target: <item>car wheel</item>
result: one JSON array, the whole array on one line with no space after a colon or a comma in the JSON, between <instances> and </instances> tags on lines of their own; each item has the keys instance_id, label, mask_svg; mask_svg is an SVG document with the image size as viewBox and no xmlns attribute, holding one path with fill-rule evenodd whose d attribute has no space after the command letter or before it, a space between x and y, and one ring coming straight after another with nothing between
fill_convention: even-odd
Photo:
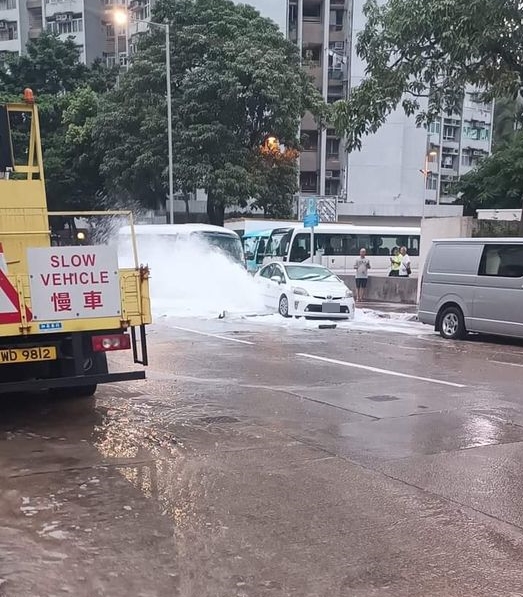
<instances>
[{"instance_id":1,"label":"car wheel","mask_svg":"<svg viewBox=\"0 0 523 597\"><path fill-rule=\"evenodd\" d=\"M282 317L289 317L289 304L288 299L285 294L280 297L279 304L279 312Z\"/></svg>"},{"instance_id":2,"label":"car wheel","mask_svg":"<svg viewBox=\"0 0 523 597\"><path fill-rule=\"evenodd\" d=\"M465 324L463 314L459 307L448 307L442 312L439 327L441 336L446 339L458 340L464 338L466 334Z\"/></svg>"}]
</instances>

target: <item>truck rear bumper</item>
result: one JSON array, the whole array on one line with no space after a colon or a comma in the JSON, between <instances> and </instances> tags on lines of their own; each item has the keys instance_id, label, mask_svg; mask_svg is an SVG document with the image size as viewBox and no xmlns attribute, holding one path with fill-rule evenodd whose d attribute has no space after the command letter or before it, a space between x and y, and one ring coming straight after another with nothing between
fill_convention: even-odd
<instances>
[{"instance_id":1,"label":"truck rear bumper","mask_svg":"<svg viewBox=\"0 0 523 597\"><path fill-rule=\"evenodd\" d=\"M145 371L133 371L131 372L109 373L90 375L67 377L43 379L27 380L3 383L0 383L0 394L13 393L32 392L60 388L87 386L116 382L137 380L141 380L145 379Z\"/></svg>"}]
</instances>

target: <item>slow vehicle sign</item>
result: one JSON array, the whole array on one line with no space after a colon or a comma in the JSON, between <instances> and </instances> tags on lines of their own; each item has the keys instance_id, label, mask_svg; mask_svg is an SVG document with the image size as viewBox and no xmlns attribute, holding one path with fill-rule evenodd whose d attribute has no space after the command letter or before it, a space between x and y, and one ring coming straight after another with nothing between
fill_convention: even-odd
<instances>
[{"instance_id":1,"label":"slow vehicle sign","mask_svg":"<svg viewBox=\"0 0 523 597\"><path fill-rule=\"evenodd\" d=\"M28 250L28 261L33 319L49 321L88 318L115 317L120 315L121 305L117 255L116 251L106 246L32 248Z\"/></svg>"}]
</instances>

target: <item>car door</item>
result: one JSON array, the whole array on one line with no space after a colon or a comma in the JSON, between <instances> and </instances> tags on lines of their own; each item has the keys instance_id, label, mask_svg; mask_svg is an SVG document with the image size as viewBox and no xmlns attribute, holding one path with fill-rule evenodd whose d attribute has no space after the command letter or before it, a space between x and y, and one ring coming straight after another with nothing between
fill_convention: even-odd
<instances>
[{"instance_id":1,"label":"car door","mask_svg":"<svg viewBox=\"0 0 523 597\"><path fill-rule=\"evenodd\" d=\"M271 275L269 279L268 290L268 306L273 309L277 309L279 304L279 300L284 290L285 274L284 276L283 268L278 264L273 264L273 269ZM271 278L275 276L279 276L282 281L282 284L279 284L271 279Z\"/></svg>"},{"instance_id":2,"label":"car door","mask_svg":"<svg viewBox=\"0 0 523 597\"><path fill-rule=\"evenodd\" d=\"M510 336L523 337L523 244L497 243L485 243L479 269L473 304L473 331Z\"/></svg>"},{"instance_id":3,"label":"car door","mask_svg":"<svg viewBox=\"0 0 523 597\"><path fill-rule=\"evenodd\" d=\"M257 279L257 280L264 303L268 308L270 305L270 298L269 298L272 285L270 278L274 269L274 264L269 264L262 268Z\"/></svg>"}]
</instances>

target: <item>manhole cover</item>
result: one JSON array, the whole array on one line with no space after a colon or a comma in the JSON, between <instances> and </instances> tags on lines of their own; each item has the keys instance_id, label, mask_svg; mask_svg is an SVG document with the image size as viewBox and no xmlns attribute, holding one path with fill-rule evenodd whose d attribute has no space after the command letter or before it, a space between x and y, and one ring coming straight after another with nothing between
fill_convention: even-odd
<instances>
[{"instance_id":1,"label":"manhole cover","mask_svg":"<svg viewBox=\"0 0 523 597\"><path fill-rule=\"evenodd\" d=\"M394 396L386 395L380 395L376 396L372 396L366 397L366 399L377 402L383 402L399 400L399 398Z\"/></svg>"},{"instance_id":2,"label":"manhole cover","mask_svg":"<svg viewBox=\"0 0 523 597\"><path fill-rule=\"evenodd\" d=\"M205 417L198 419L203 423L207 424L230 423L238 423L239 419L229 416L208 416L210 417Z\"/></svg>"}]
</instances>

